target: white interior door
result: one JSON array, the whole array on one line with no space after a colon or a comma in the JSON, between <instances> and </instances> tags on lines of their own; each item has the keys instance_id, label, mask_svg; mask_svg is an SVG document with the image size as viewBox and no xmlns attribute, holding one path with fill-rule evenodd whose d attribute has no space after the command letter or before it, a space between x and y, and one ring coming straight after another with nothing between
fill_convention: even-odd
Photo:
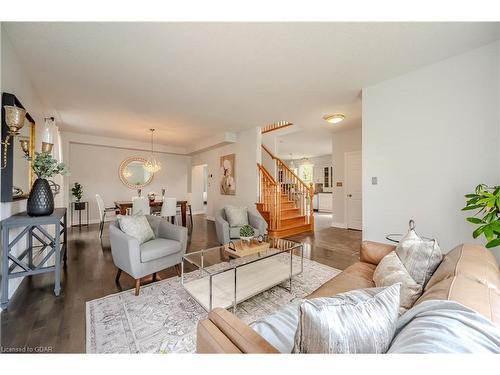
<instances>
[{"instance_id":1,"label":"white interior door","mask_svg":"<svg viewBox=\"0 0 500 375\"><path fill-rule=\"evenodd\" d=\"M362 159L360 150L359 152L351 152L345 153L346 192L346 222L348 228L360 230L362 229Z\"/></svg>"}]
</instances>

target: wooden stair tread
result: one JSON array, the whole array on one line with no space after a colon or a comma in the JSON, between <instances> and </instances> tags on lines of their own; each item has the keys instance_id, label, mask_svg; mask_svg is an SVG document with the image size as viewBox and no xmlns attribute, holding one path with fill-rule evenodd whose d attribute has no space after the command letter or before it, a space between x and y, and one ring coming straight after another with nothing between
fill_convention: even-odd
<instances>
[{"instance_id":1,"label":"wooden stair tread","mask_svg":"<svg viewBox=\"0 0 500 375\"><path fill-rule=\"evenodd\" d=\"M289 229L296 228L304 226L308 226L311 224L305 223L305 220L304 223L297 223L286 225L282 225L280 229L279 229L280 231Z\"/></svg>"},{"instance_id":2,"label":"wooden stair tread","mask_svg":"<svg viewBox=\"0 0 500 375\"><path fill-rule=\"evenodd\" d=\"M305 219L306 217L305 215L297 214L299 215L289 216L290 217L281 218L281 220L297 219L301 218Z\"/></svg>"}]
</instances>

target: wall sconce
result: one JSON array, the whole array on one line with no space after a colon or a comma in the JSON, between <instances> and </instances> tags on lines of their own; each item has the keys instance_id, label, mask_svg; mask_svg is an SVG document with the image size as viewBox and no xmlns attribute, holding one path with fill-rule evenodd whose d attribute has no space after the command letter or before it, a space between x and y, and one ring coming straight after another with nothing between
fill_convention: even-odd
<instances>
[{"instance_id":1,"label":"wall sconce","mask_svg":"<svg viewBox=\"0 0 500 375\"><path fill-rule=\"evenodd\" d=\"M20 137L19 141L20 143L21 148L24 153L26 158L28 158L30 155L30 148L29 150L30 139L27 137Z\"/></svg>"},{"instance_id":2,"label":"wall sconce","mask_svg":"<svg viewBox=\"0 0 500 375\"><path fill-rule=\"evenodd\" d=\"M53 139L54 135L53 134L53 130L55 126L55 122L54 117L47 117L44 121L44 125L42 133L42 150L41 148L42 153L51 153L54 143Z\"/></svg>"},{"instance_id":3,"label":"wall sconce","mask_svg":"<svg viewBox=\"0 0 500 375\"><path fill-rule=\"evenodd\" d=\"M9 140L19 134L19 130L24 126L24 122L26 114L26 112L23 108L15 107L17 106L4 105L5 115L5 122L9 129L7 134L5 138L1 143L3 147L3 154L1 170L7 166L7 151L10 144Z\"/></svg>"}]
</instances>

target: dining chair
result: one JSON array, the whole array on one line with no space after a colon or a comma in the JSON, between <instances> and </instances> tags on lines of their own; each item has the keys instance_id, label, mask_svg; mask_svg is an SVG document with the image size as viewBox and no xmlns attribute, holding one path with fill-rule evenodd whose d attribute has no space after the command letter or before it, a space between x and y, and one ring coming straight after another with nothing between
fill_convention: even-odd
<instances>
[{"instance_id":1,"label":"dining chair","mask_svg":"<svg viewBox=\"0 0 500 375\"><path fill-rule=\"evenodd\" d=\"M150 215L150 211L151 211L149 203L149 199L146 197L133 197L132 200L132 215Z\"/></svg>"},{"instance_id":2,"label":"dining chair","mask_svg":"<svg viewBox=\"0 0 500 375\"><path fill-rule=\"evenodd\" d=\"M192 228L193 226L192 207L191 204L192 197L192 193L188 193L187 196L187 209L189 212L190 222Z\"/></svg>"},{"instance_id":3,"label":"dining chair","mask_svg":"<svg viewBox=\"0 0 500 375\"><path fill-rule=\"evenodd\" d=\"M169 219L174 218L174 223L178 222L177 221L177 199L175 198L164 198L163 202L160 216Z\"/></svg>"},{"instance_id":4,"label":"dining chair","mask_svg":"<svg viewBox=\"0 0 500 375\"><path fill-rule=\"evenodd\" d=\"M102 198L99 194L96 194L96 198L99 214L99 218L100 222L99 227L99 237L102 238L102 235L107 211L108 212L115 212L116 214L116 207L106 207Z\"/></svg>"}]
</instances>

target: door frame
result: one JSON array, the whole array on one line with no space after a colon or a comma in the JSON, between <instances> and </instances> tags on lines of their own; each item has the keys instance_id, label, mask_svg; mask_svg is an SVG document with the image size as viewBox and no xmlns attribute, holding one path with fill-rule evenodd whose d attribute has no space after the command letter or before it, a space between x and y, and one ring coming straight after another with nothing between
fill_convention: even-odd
<instances>
[{"instance_id":1,"label":"door frame","mask_svg":"<svg viewBox=\"0 0 500 375\"><path fill-rule=\"evenodd\" d=\"M354 155L358 155L362 158L362 152L361 150L359 151L353 151L345 152L344 155L344 179L345 183L344 194L344 220L345 228L350 230L349 226L348 219L348 201L347 197L349 188L348 180L348 156ZM361 181L361 189L363 185ZM352 228L354 229L352 230L358 230L356 229ZM361 174L362 176L362 172L361 170ZM363 196L361 199L363 200Z\"/></svg>"}]
</instances>

